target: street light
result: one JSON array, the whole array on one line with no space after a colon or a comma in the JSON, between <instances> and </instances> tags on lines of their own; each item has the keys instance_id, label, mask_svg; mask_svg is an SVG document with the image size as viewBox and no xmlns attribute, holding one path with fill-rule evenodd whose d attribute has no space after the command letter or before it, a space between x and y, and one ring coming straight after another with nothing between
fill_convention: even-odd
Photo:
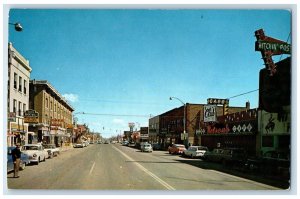
<instances>
[{"instance_id":1,"label":"street light","mask_svg":"<svg viewBox=\"0 0 300 199\"><path fill-rule=\"evenodd\" d=\"M176 99L182 103L184 107L183 121L184 133L183 131L184 138L184 142L186 146L186 124L185 126L186 120L186 104L180 99L176 97L170 97L169 100Z\"/></svg>"},{"instance_id":2,"label":"street light","mask_svg":"<svg viewBox=\"0 0 300 199\"><path fill-rule=\"evenodd\" d=\"M9 25L14 25L16 31L21 32L23 29L20 23L18 22L16 23L9 23Z\"/></svg>"}]
</instances>

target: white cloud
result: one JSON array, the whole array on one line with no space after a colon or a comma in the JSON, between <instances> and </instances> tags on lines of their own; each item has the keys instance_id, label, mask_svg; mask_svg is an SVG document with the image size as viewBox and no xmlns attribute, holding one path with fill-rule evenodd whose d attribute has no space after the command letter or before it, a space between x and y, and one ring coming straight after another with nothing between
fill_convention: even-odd
<instances>
[{"instance_id":1,"label":"white cloud","mask_svg":"<svg viewBox=\"0 0 300 199\"><path fill-rule=\"evenodd\" d=\"M68 101L73 103L78 101L78 95L70 93L71 94L63 94L62 96Z\"/></svg>"}]
</instances>

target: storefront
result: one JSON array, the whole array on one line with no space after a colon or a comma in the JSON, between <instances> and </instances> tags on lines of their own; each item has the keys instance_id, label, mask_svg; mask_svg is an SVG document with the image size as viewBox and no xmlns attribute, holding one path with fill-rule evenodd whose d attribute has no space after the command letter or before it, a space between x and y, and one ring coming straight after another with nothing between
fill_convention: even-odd
<instances>
[{"instance_id":1,"label":"storefront","mask_svg":"<svg viewBox=\"0 0 300 199\"><path fill-rule=\"evenodd\" d=\"M28 125L27 123L23 123L23 119L18 118L17 122L9 122L9 126L7 134L7 146L13 146L17 143L21 143L23 145L27 143L26 135L28 131Z\"/></svg>"},{"instance_id":2,"label":"storefront","mask_svg":"<svg viewBox=\"0 0 300 199\"><path fill-rule=\"evenodd\" d=\"M255 155L256 151L256 141L258 133L257 113L257 109L249 109L251 110L230 114L225 116L221 116L217 118L217 122L213 122L203 123L202 129L198 132L198 141L200 145L206 146L211 149L216 148L225 148L229 147L238 148L243 148L247 151L249 155Z\"/></svg>"},{"instance_id":3,"label":"storefront","mask_svg":"<svg viewBox=\"0 0 300 199\"><path fill-rule=\"evenodd\" d=\"M261 140L260 141L261 151L263 152L271 149L275 150L284 151L290 151L291 143L291 127L290 108L288 105L284 110L284 114L281 115L277 113L271 113L264 111L260 111L259 114L259 123L261 135L260 136Z\"/></svg>"}]
</instances>

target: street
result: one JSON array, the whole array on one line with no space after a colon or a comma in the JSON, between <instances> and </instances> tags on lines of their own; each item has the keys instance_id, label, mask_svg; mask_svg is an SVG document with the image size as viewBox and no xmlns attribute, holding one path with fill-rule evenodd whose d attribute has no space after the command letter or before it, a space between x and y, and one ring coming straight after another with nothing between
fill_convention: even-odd
<instances>
[{"instance_id":1,"label":"street","mask_svg":"<svg viewBox=\"0 0 300 199\"><path fill-rule=\"evenodd\" d=\"M203 160L197 159L190 159L175 155L171 155L166 151L154 151L151 153L142 153L138 149L119 145L121 144L92 144L84 148L72 148L63 152L58 156L40 163L39 165L28 165L24 170L20 172L20 179L13 178L13 173L7 173L7 181L8 189L34 189L57 190L276 190L281 188L279 188L239 177L208 168L195 166L193 162L197 164Z\"/></svg>"}]
</instances>

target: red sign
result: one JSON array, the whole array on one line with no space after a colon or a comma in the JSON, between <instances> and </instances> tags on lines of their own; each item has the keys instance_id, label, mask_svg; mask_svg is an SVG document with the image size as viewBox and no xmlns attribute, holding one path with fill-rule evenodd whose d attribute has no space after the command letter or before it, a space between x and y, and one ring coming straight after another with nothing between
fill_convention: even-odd
<instances>
[{"instance_id":1,"label":"red sign","mask_svg":"<svg viewBox=\"0 0 300 199\"><path fill-rule=\"evenodd\" d=\"M207 133L210 134L226 134L230 132L230 130L227 124L225 127L221 128L219 128L214 126L210 126L210 124L207 128Z\"/></svg>"}]
</instances>

